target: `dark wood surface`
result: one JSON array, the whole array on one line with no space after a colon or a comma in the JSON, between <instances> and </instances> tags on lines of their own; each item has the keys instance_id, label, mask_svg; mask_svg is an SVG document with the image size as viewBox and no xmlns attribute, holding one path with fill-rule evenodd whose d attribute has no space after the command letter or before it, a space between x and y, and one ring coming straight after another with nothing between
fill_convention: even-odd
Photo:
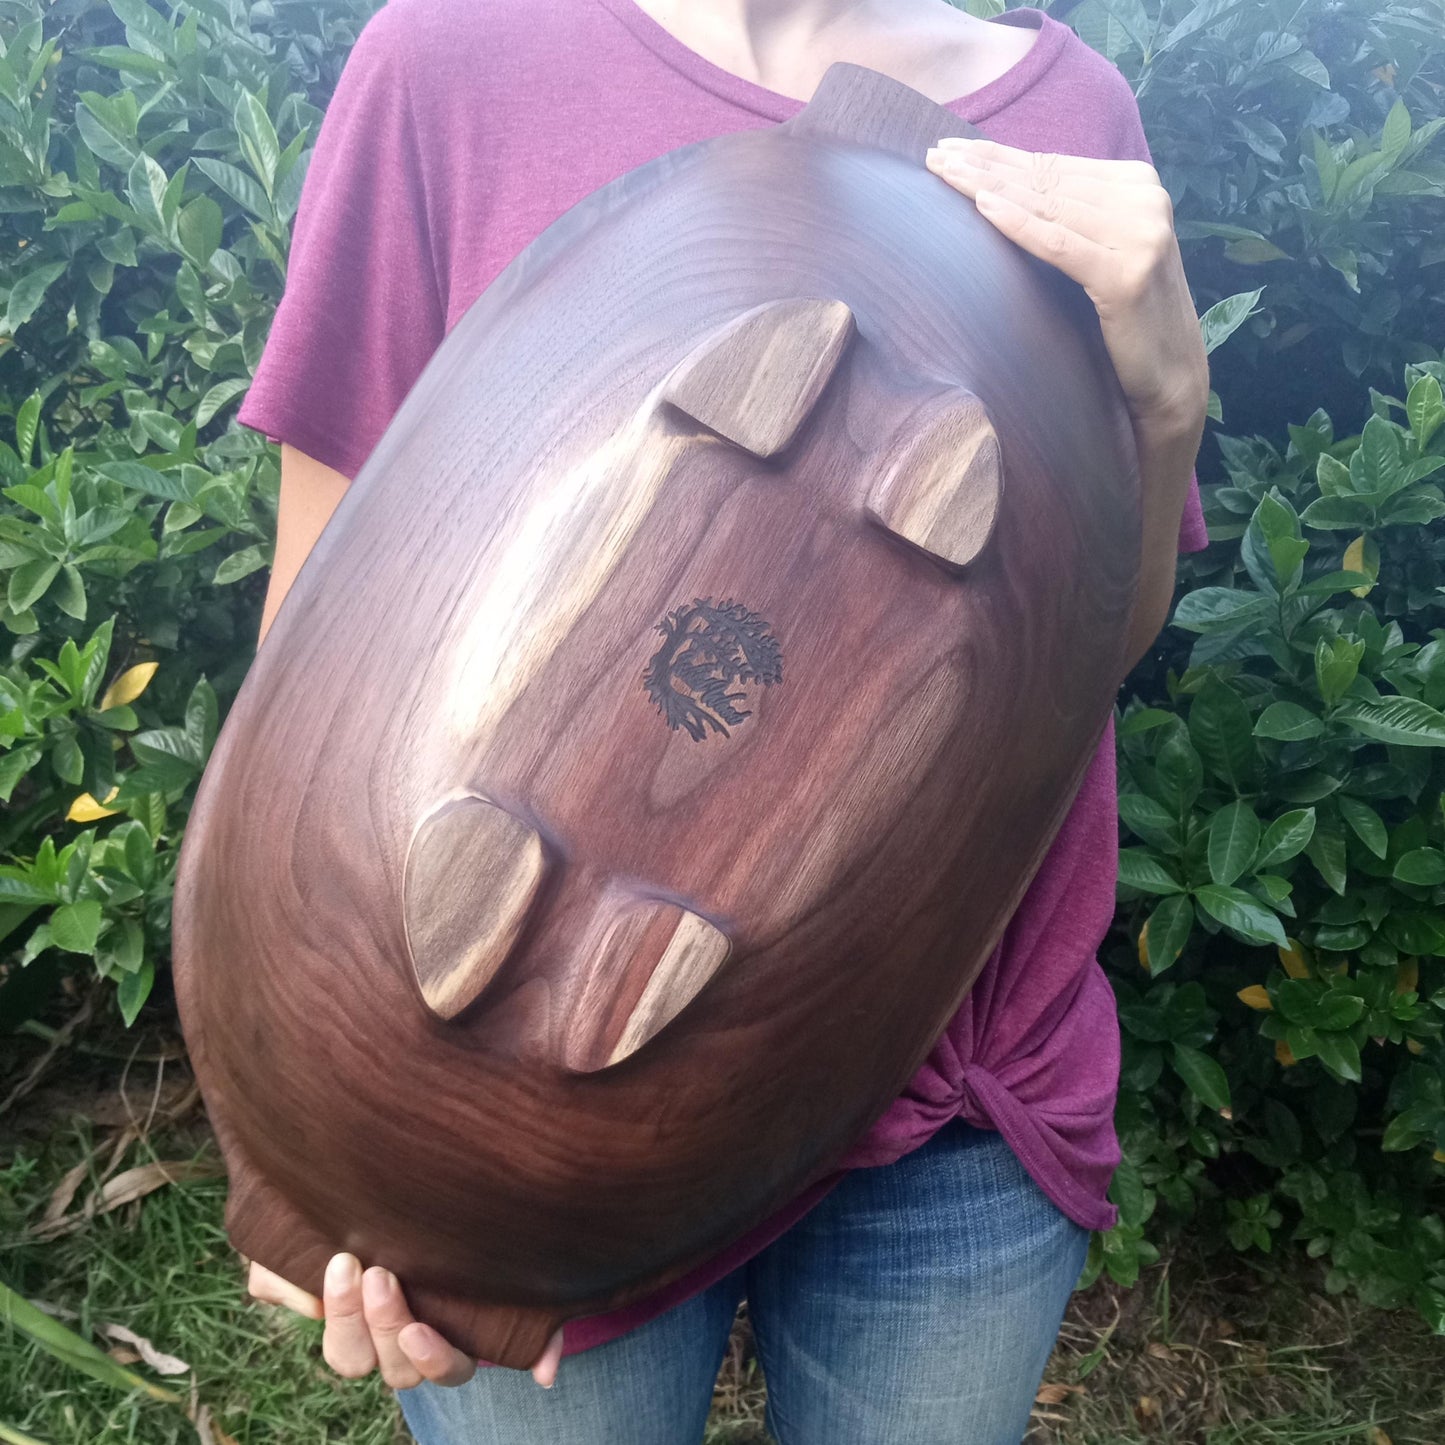
<instances>
[{"instance_id":1,"label":"dark wood surface","mask_svg":"<svg viewBox=\"0 0 1445 1445\"><path fill-rule=\"evenodd\" d=\"M636 1299L689 1269L824 1175L905 1085L967 993L1046 852L1097 744L1121 677L1141 544L1137 471L1123 403L1083 293L1005 242L921 162L928 144L968 127L915 92L863 69L834 66L811 105L787 125L689 146L620 179L558 220L480 297L435 355L303 565L223 726L184 838L175 898L175 970L183 1024L232 1181L227 1227L241 1252L317 1294L326 1258L341 1247L396 1271L417 1314L482 1359L529 1365L557 1322Z\"/></svg>"}]
</instances>

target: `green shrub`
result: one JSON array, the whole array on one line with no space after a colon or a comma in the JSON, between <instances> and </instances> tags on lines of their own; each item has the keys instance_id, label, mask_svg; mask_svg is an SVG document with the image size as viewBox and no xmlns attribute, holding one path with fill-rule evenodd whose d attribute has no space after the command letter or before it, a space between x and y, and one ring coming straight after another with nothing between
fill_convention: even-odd
<instances>
[{"instance_id":1,"label":"green shrub","mask_svg":"<svg viewBox=\"0 0 1445 1445\"><path fill-rule=\"evenodd\" d=\"M1119 1124L1128 1157L1113 1186L1122 1222L1097 1248L1094 1264L1127 1281L1154 1255L1143 1229L1157 1201L1186 1216L1202 1206L1236 1247L1268 1249L1281 1226L1331 1263L1327 1288L1353 1286L1374 1304L1414 1304L1445 1331L1445 1233L1440 1208L1445 1171L1445 809L1445 529L1429 525L1445 513L1445 412L1439 363L1408 369L1405 400L1379 394L1360 434L1338 438L1323 411L1291 429L1284 452L1262 439L1220 438L1228 480L1205 488L1212 546L1186 567L1193 584L1179 600L1172 624L1195 639L1153 706L1132 697L1118 719L1121 821L1128 837L1120 855L1121 918L1132 940L1109 952L1125 1046Z\"/></svg>"},{"instance_id":2,"label":"green shrub","mask_svg":"<svg viewBox=\"0 0 1445 1445\"><path fill-rule=\"evenodd\" d=\"M137 0L6 0L0 7L0 205L7 244L0 250L0 419L0 620L10 644L0 670L0 844L13 861L0 868L0 935L19 963L56 971L77 954L118 983L119 1005L130 1020L150 989L156 960L168 956L170 887L184 819L224 704L249 666L274 525L278 472L273 448L228 423L258 361L278 296L310 140L352 40L374 5L329 0L326 6L202 0L166 14ZM10 971L0 1012L22 1012L36 992L33 975Z\"/></svg>"},{"instance_id":3,"label":"green shrub","mask_svg":"<svg viewBox=\"0 0 1445 1445\"><path fill-rule=\"evenodd\" d=\"M1190 282L1201 305L1263 283L1264 306L1235 345L1219 387L1232 427L1269 431L1317 406L1348 415L1363 381L1388 387L1407 363L1440 359L1445 330L1445 242L1439 223L1445 180L1445 13L1439 0L1083 0L1067 17L1084 38L1118 64L1134 85L1155 160L1172 195Z\"/></svg>"}]
</instances>

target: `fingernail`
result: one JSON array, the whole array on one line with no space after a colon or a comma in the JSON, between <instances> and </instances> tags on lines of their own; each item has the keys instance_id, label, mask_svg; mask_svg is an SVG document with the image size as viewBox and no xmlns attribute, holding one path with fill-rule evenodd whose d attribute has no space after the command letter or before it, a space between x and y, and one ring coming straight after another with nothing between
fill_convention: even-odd
<instances>
[{"instance_id":1,"label":"fingernail","mask_svg":"<svg viewBox=\"0 0 1445 1445\"><path fill-rule=\"evenodd\" d=\"M362 1277L364 1294L373 1302L377 1304L385 1303L390 1297L396 1283L395 1278L389 1271L379 1266L373 1266L365 1271Z\"/></svg>"},{"instance_id":2,"label":"fingernail","mask_svg":"<svg viewBox=\"0 0 1445 1445\"><path fill-rule=\"evenodd\" d=\"M943 150L938 147L932 147L926 153L926 164L932 169L943 169L947 167L950 160Z\"/></svg>"},{"instance_id":3,"label":"fingernail","mask_svg":"<svg viewBox=\"0 0 1445 1445\"><path fill-rule=\"evenodd\" d=\"M325 1277L325 1288L335 1294L354 1288L360 1279L359 1261L348 1253L339 1253L328 1262Z\"/></svg>"}]
</instances>

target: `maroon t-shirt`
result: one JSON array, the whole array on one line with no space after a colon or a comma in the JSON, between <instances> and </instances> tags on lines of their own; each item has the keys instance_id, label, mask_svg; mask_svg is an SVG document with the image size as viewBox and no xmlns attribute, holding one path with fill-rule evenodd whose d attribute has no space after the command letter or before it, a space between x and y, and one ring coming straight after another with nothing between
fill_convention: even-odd
<instances>
[{"instance_id":1,"label":"maroon t-shirt","mask_svg":"<svg viewBox=\"0 0 1445 1445\"><path fill-rule=\"evenodd\" d=\"M797 113L802 104L720 69L686 47L630 0L391 0L365 27L345 67L319 134L297 214L285 293L239 420L354 478L438 344L495 276L563 211L607 182L671 149L711 136L775 124ZM1118 846L1114 730L1110 722L1057 837L974 989L906 1091L843 1161L851 1167L885 1164L914 1149L956 1115L1001 1132L1030 1174L1062 1211L1086 1228L1108 1228L1116 1215L1105 1194L1119 1155L1112 1119L1118 1079L1118 1031L1113 995L1095 957L1114 912ZM1002 76L949 107L993 139L1019 147L1101 158L1148 158L1134 96L1117 70L1044 12L1021 9L996 21L1038 30L1030 51ZM566 1326L568 1353L609 1339L709 1284L765 1246L825 1194L836 1174L682 1282L636 1306ZM1207 542L1197 487L1192 485L1180 532L1180 551L1199 551Z\"/></svg>"}]
</instances>

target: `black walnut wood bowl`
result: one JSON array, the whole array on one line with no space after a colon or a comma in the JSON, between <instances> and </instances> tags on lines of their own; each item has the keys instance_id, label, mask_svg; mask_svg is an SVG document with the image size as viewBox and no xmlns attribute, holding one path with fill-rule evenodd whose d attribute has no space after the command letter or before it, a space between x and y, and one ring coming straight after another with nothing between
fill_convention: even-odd
<instances>
[{"instance_id":1,"label":"black walnut wood bowl","mask_svg":"<svg viewBox=\"0 0 1445 1445\"><path fill-rule=\"evenodd\" d=\"M1006 242L921 161L935 139L970 132L952 113L870 70L833 66L810 106L784 125L690 145L618 179L559 218L472 306L430 360L302 567L223 725L184 837L175 894L174 964L183 1027L231 1180L227 1227L239 1251L314 1293L338 1248L395 1271L416 1314L480 1359L530 1365L559 1321L633 1301L695 1266L828 1172L905 1085L962 1001L1055 837L1104 728L1122 674L1141 545L1137 465L1123 400L1083 292Z\"/></svg>"}]
</instances>

